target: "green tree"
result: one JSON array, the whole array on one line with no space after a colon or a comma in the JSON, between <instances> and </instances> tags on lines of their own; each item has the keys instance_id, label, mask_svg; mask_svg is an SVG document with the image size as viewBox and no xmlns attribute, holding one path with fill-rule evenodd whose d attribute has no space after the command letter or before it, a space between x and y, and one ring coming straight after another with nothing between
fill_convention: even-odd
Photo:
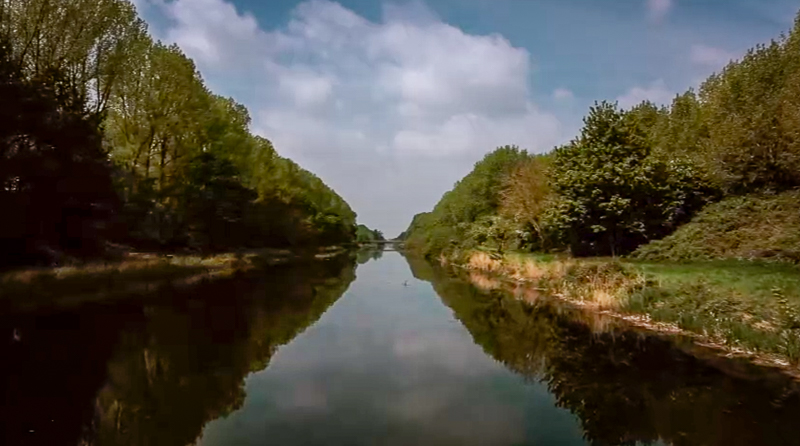
<instances>
[{"instance_id":1,"label":"green tree","mask_svg":"<svg viewBox=\"0 0 800 446\"><path fill-rule=\"evenodd\" d=\"M319 178L287 158L279 156L269 140L250 133L251 118L246 108L232 99L214 95L208 90L193 61L176 46L153 41L131 2L124 0L32 0L28 1L0 1L0 37L10 44L4 47L4 69L14 71L16 81L55 91L56 101L69 97L68 104L80 104L82 112L100 137L85 144L95 161L102 159L123 204L119 217L112 226L115 239L143 248L186 247L188 243L211 249L228 249L238 246L289 246L335 244L352 241L356 235L356 215L345 201ZM17 118L7 121L9 135L26 130ZM66 147L78 141L57 141L68 136L64 131L50 145ZM58 180L78 182L71 170L63 169ZM9 182L16 182L19 175L8 173ZM79 222L84 217L74 216L70 219ZM55 78L50 84L41 80Z\"/></svg>"},{"instance_id":2,"label":"green tree","mask_svg":"<svg viewBox=\"0 0 800 446\"><path fill-rule=\"evenodd\" d=\"M505 178L501 195L502 199L499 214L512 221L517 228L526 234L531 234L538 239L537 248L542 249L548 248L548 230L546 226L546 212L551 208L555 197L550 184L549 170L552 160L550 155L538 155L524 161L515 166Z\"/></svg>"},{"instance_id":3,"label":"green tree","mask_svg":"<svg viewBox=\"0 0 800 446\"><path fill-rule=\"evenodd\" d=\"M0 2L0 33L16 42L11 58L25 76L36 76L55 70L74 86L78 95L87 99L90 106L95 112L103 112L112 96L119 77L135 65L136 59L131 60L128 53L131 43L143 39L146 34L146 24L138 16L131 2L123 0L27 0L23 1Z\"/></svg>"},{"instance_id":4,"label":"green tree","mask_svg":"<svg viewBox=\"0 0 800 446\"><path fill-rule=\"evenodd\" d=\"M527 152L515 146L503 146L484 156L482 160L478 161L471 172L454 185L453 189L445 193L431 213L417 215L406 233L408 247L430 256L458 246L469 235L471 226L477 222L478 227L485 226L488 217L496 213L500 204L505 176L519 163L529 158Z\"/></svg>"},{"instance_id":5,"label":"green tree","mask_svg":"<svg viewBox=\"0 0 800 446\"><path fill-rule=\"evenodd\" d=\"M555 150L552 174L554 190L559 196L553 218L555 224L561 229L564 239L575 255L602 254L616 255L629 252L648 240L662 237L688 218L705 202L705 189L691 164L675 160L666 161L650 155L647 128L641 124L636 114L619 110L615 103L601 102L591 108L579 137L571 143Z\"/></svg>"}]
</instances>

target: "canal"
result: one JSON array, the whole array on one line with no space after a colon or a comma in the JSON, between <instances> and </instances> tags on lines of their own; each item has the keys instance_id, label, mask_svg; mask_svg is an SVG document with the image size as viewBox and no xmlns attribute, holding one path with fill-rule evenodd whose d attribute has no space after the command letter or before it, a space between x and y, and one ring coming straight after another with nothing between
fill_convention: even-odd
<instances>
[{"instance_id":1,"label":"canal","mask_svg":"<svg viewBox=\"0 0 800 446\"><path fill-rule=\"evenodd\" d=\"M4 395L1 426L6 444L137 445L562 445L599 444L721 445L800 444L800 399L795 384L773 373L725 360L700 360L682 345L567 309L546 299L500 291L396 252L364 252L354 255L269 270L183 288L161 287L149 296L46 310L8 312L0 317L3 365L0 380Z\"/></svg>"}]
</instances>

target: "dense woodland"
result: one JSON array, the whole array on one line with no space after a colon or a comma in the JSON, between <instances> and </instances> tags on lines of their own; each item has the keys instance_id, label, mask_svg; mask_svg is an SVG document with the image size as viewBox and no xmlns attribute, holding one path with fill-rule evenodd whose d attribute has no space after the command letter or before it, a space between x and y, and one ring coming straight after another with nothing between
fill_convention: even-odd
<instances>
[{"instance_id":1,"label":"dense woodland","mask_svg":"<svg viewBox=\"0 0 800 446\"><path fill-rule=\"evenodd\" d=\"M178 47L153 40L132 4L126 0L0 0L0 160L0 205L6 212L0 223L1 265L59 260L62 256L92 256L105 252L110 241L144 249L190 248L208 250L266 246L285 247L330 245L354 240L356 216L347 203L321 180L292 161L278 155L269 140L249 133L250 116L245 106L209 91L191 59L185 56Z\"/></svg>"},{"instance_id":2,"label":"dense woodland","mask_svg":"<svg viewBox=\"0 0 800 446\"><path fill-rule=\"evenodd\" d=\"M600 102L591 107L579 135L569 143L539 156L514 147L501 147L485 156L430 212L416 215L406 233L407 247L430 256L456 254L477 247L542 251L565 250L579 256L628 254L683 227L710 204L720 203L703 217L728 219L714 226L721 231L737 225L737 215L752 215L751 209L776 207L762 203L779 203L783 214L791 213L782 197L795 197L800 181L800 16L793 30L768 44L757 46L704 81L698 91L690 90L676 96L670 105L659 107L648 101L626 110L614 103ZM765 244L778 250L786 250L787 233L797 233L796 226L775 228L761 236ZM684 231L683 243L698 243L701 231ZM800 213L800 202L793 209ZM732 246L739 241L726 240Z\"/></svg>"}]
</instances>

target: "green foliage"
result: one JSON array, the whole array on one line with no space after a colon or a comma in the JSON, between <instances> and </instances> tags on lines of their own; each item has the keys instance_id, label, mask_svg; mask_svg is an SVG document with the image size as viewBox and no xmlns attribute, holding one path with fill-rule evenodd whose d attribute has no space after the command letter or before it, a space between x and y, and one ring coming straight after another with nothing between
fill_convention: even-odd
<instances>
[{"instance_id":1,"label":"green foliage","mask_svg":"<svg viewBox=\"0 0 800 446\"><path fill-rule=\"evenodd\" d=\"M675 261L723 258L767 258L800 261L800 191L790 191L779 194L762 194L730 197L708 206L689 222L668 237L642 246L633 253L631 257L650 260L671 260Z\"/></svg>"},{"instance_id":2,"label":"green foliage","mask_svg":"<svg viewBox=\"0 0 800 446\"><path fill-rule=\"evenodd\" d=\"M551 186L550 173L552 162L552 155L546 155L536 155L527 160L520 162L505 178L499 215L510 221L510 230L505 232L515 235L515 248L520 248L545 250L553 245L552 236L552 229L548 225L548 215L552 209L556 198Z\"/></svg>"},{"instance_id":3,"label":"green foliage","mask_svg":"<svg viewBox=\"0 0 800 446\"><path fill-rule=\"evenodd\" d=\"M693 89L676 96L669 107L658 107L646 101L626 111L608 102L595 103L584 120L584 126L578 138L542 157L529 160L498 156L495 163L486 160L441 199L429 217L413 223L403 235L409 240L408 247L429 254L482 245L503 249L508 246L526 249L559 250L568 247L574 255L613 255L629 253L643 244L668 236L707 204L731 196L778 193L800 188L800 43L800 14L792 31L775 42L754 47L743 58L708 78L697 93ZM733 200L720 208L711 208L705 216L674 237L642 249L641 255L672 258L735 256L794 256L778 244L787 243L793 253L793 237L774 234L794 227L791 223L778 223L774 232L745 212L727 217L713 216L727 206L739 207ZM741 228L723 237L722 225ZM497 184L503 184L498 208ZM785 219L779 210L773 218ZM716 228L709 220L720 220Z\"/></svg>"},{"instance_id":4,"label":"green foliage","mask_svg":"<svg viewBox=\"0 0 800 446\"><path fill-rule=\"evenodd\" d=\"M613 104L603 102L591 108L580 137L568 145L556 149L551 173L553 188L558 196L552 223L561 230L563 239L575 255L614 255L631 251L644 242L667 234L703 205L710 191L702 182L691 164L678 159L668 160L651 155L647 123L641 112L650 112L650 120L654 110L645 104L628 112L621 111Z\"/></svg>"},{"instance_id":5,"label":"green foliage","mask_svg":"<svg viewBox=\"0 0 800 446\"><path fill-rule=\"evenodd\" d=\"M65 113L92 123L84 130L88 143L69 136L62 124L49 118L54 111L30 108L23 119L53 122L50 129L41 124L38 133L55 135L42 142L57 148L60 156L103 161L107 183L109 163L113 166L112 180L123 205L112 226L113 239L146 248L185 247L224 249L240 246L272 246L338 244L354 240L356 216L347 203L316 176L277 154L269 140L250 134L250 116L244 105L209 92L193 62L176 46L153 41L128 0L32 0L28 2L0 2L0 36L3 40L3 70L14 77L3 78L4 86L28 84L28 97L39 93L52 96L50 109L62 107ZM7 137L27 132L24 122L6 119ZM79 170L61 169L62 181L79 182ZM18 166L2 174L3 182L20 180ZM18 231L10 221L0 237L18 237ZM63 249L63 243L52 239L44 240L50 248ZM4 112L14 114L19 106L6 101ZM76 194L66 191L64 199L75 200ZM32 205L44 213L40 199ZM98 194L109 187L97 186ZM79 150L94 151L90 156Z\"/></svg>"},{"instance_id":6,"label":"green foliage","mask_svg":"<svg viewBox=\"0 0 800 446\"><path fill-rule=\"evenodd\" d=\"M499 205L504 176L521 160L529 158L527 152L515 146L503 146L484 156L482 160L478 162L470 173L454 185L453 189L445 195L440 203L435 207L433 212L442 223L452 225L464 222L470 223L480 216L495 212Z\"/></svg>"},{"instance_id":7,"label":"green foliage","mask_svg":"<svg viewBox=\"0 0 800 446\"><path fill-rule=\"evenodd\" d=\"M800 359L797 348L800 344L800 333L796 318L800 308L800 277L795 266L762 262L727 261L676 264L668 263L635 263L654 283L634 293L629 301L628 311L648 313L654 320L676 323L684 329L706 335L724 344L745 348L754 351L778 354L796 364Z\"/></svg>"},{"instance_id":8,"label":"green foliage","mask_svg":"<svg viewBox=\"0 0 800 446\"><path fill-rule=\"evenodd\" d=\"M714 191L695 163L687 157L668 158L652 148L667 112L645 102L627 111L619 110L615 104L602 102L591 108L579 137L567 145L556 149L549 155L532 157L515 148L503 148L489 155L451 191L445 194L431 213L414 221L407 232L409 240L408 246L429 255L461 248L466 249L482 246L498 249L548 249L568 246L574 255L613 255L627 253L649 240L663 237L689 218L714 196Z\"/></svg>"},{"instance_id":9,"label":"green foliage","mask_svg":"<svg viewBox=\"0 0 800 446\"><path fill-rule=\"evenodd\" d=\"M702 167L702 172L707 172L709 162L700 156L705 150L709 137L709 128L703 114L703 107L694 91L690 89L686 92L675 97L670 107L661 111L656 124L650 128L651 138L654 152L659 156L665 158L689 158L696 164Z\"/></svg>"},{"instance_id":10,"label":"green foliage","mask_svg":"<svg viewBox=\"0 0 800 446\"><path fill-rule=\"evenodd\" d=\"M782 190L800 185L800 141L797 137L797 96L800 91L800 54L799 50L800 28L795 27L789 38L758 46L747 53L742 60L730 64L720 73L711 77L702 85L700 93L704 116L709 132L705 156L714 175L722 187L733 193L749 192L767 189Z\"/></svg>"},{"instance_id":11,"label":"green foliage","mask_svg":"<svg viewBox=\"0 0 800 446\"><path fill-rule=\"evenodd\" d=\"M431 213L417 214L405 234L407 238L407 247L431 255L457 246L460 240L469 232L472 225L486 226L486 220L480 220L481 217L489 216L497 212L501 199L505 176L521 161L529 158L527 152L515 146L503 146L484 156L481 161L477 162L470 173L454 185L453 189L445 194Z\"/></svg>"},{"instance_id":12,"label":"green foliage","mask_svg":"<svg viewBox=\"0 0 800 446\"><path fill-rule=\"evenodd\" d=\"M381 241L385 240L381 231L377 230L372 230L362 224L359 224L356 229L356 241L360 243L375 241Z\"/></svg>"}]
</instances>

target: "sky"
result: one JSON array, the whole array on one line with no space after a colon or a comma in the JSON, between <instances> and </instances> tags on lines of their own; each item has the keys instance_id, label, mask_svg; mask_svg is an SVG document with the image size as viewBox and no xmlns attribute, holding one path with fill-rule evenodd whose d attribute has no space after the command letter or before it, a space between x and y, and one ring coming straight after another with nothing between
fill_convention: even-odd
<instances>
[{"instance_id":1,"label":"sky","mask_svg":"<svg viewBox=\"0 0 800 446\"><path fill-rule=\"evenodd\" d=\"M675 94L700 85L702 80L758 43L765 43L792 28L800 0L361 0L133 0L155 39L177 44L193 59L210 89L248 106L252 119L251 131L271 140L278 152L318 175L352 206L360 222L394 237L406 228L415 213L431 210L443 193L452 188L485 154L502 145L516 145L534 153L546 152L576 136L587 109L597 100L615 100L625 108L646 99L668 104Z\"/></svg>"}]
</instances>

